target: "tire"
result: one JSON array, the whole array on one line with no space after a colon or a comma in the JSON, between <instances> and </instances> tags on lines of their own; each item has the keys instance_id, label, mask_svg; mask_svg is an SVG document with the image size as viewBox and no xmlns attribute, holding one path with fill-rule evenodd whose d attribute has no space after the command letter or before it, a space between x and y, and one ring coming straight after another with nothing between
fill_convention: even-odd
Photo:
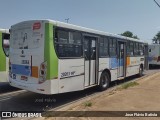
<instances>
[{"instance_id":1,"label":"tire","mask_svg":"<svg viewBox=\"0 0 160 120\"><path fill-rule=\"evenodd\" d=\"M100 91L106 90L109 86L110 81L109 74L107 72L103 72L101 75L100 79L100 83L98 87Z\"/></svg>"},{"instance_id":2,"label":"tire","mask_svg":"<svg viewBox=\"0 0 160 120\"><path fill-rule=\"evenodd\" d=\"M140 77L143 76L143 70L142 66L140 66L139 71L139 75Z\"/></svg>"}]
</instances>

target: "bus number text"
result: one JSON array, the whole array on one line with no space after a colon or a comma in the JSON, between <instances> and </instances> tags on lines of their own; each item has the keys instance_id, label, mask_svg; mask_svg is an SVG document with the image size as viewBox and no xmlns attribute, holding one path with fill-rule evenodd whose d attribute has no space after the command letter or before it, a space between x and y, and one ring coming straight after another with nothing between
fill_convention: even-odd
<instances>
[{"instance_id":1,"label":"bus number text","mask_svg":"<svg viewBox=\"0 0 160 120\"><path fill-rule=\"evenodd\" d=\"M67 77L75 75L75 71L71 71L73 72L65 72L61 73L61 77Z\"/></svg>"},{"instance_id":2,"label":"bus number text","mask_svg":"<svg viewBox=\"0 0 160 120\"><path fill-rule=\"evenodd\" d=\"M29 60L22 60L22 64L29 64Z\"/></svg>"}]
</instances>

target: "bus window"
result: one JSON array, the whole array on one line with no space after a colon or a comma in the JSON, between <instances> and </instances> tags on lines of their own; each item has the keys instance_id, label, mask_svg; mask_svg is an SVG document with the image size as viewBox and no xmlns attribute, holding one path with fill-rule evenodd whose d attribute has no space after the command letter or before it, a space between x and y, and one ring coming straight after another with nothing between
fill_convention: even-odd
<instances>
[{"instance_id":1,"label":"bus window","mask_svg":"<svg viewBox=\"0 0 160 120\"><path fill-rule=\"evenodd\" d=\"M99 51L99 57L104 58L102 57L107 57L108 55L108 43L109 43L107 38L104 38L100 37L99 41L100 39L99 44L99 48L100 46Z\"/></svg>"},{"instance_id":2,"label":"bus window","mask_svg":"<svg viewBox=\"0 0 160 120\"><path fill-rule=\"evenodd\" d=\"M3 38L3 48L4 52L7 57L9 56L9 46L10 34L4 33L3 36L2 40Z\"/></svg>"},{"instance_id":3,"label":"bus window","mask_svg":"<svg viewBox=\"0 0 160 120\"><path fill-rule=\"evenodd\" d=\"M99 57L103 57L104 55L104 40L101 36L99 39Z\"/></svg>"},{"instance_id":4,"label":"bus window","mask_svg":"<svg viewBox=\"0 0 160 120\"><path fill-rule=\"evenodd\" d=\"M74 32L61 30L57 30L55 33L55 44L58 56L61 57L82 57L82 45L81 34L78 32ZM58 35L58 39L57 37Z\"/></svg>"},{"instance_id":5,"label":"bus window","mask_svg":"<svg viewBox=\"0 0 160 120\"><path fill-rule=\"evenodd\" d=\"M67 31L60 31L58 35L59 39L58 40L59 43L64 43L62 44L67 43L68 43L69 35Z\"/></svg>"},{"instance_id":6,"label":"bus window","mask_svg":"<svg viewBox=\"0 0 160 120\"><path fill-rule=\"evenodd\" d=\"M141 42L139 45L139 55L144 55L144 46Z\"/></svg>"},{"instance_id":7,"label":"bus window","mask_svg":"<svg viewBox=\"0 0 160 120\"><path fill-rule=\"evenodd\" d=\"M85 53L84 54L85 60L90 60L90 51L89 44L89 40L84 40L84 51ZM84 39L87 39L85 36Z\"/></svg>"},{"instance_id":8,"label":"bus window","mask_svg":"<svg viewBox=\"0 0 160 120\"><path fill-rule=\"evenodd\" d=\"M109 43L107 38L104 38L104 56L108 56L108 43Z\"/></svg>"},{"instance_id":9,"label":"bus window","mask_svg":"<svg viewBox=\"0 0 160 120\"><path fill-rule=\"evenodd\" d=\"M110 49L109 53L110 51L110 56L116 56L117 52L116 53L117 49L116 48L117 44L116 39L110 39L109 46L109 51Z\"/></svg>"},{"instance_id":10,"label":"bus window","mask_svg":"<svg viewBox=\"0 0 160 120\"><path fill-rule=\"evenodd\" d=\"M130 42L128 40L127 45L127 55L130 56Z\"/></svg>"},{"instance_id":11,"label":"bus window","mask_svg":"<svg viewBox=\"0 0 160 120\"><path fill-rule=\"evenodd\" d=\"M134 46L133 42L130 42L130 56L133 56L134 54Z\"/></svg>"},{"instance_id":12,"label":"bus window","mask_svg":"<svg viewBox=\"0 0 160 120\"><path fill-rule=\"evenodd\" d=\"M139 55L139 50L138 43L134 43L134 55Z\"/></svg>"},{"instance_id":13,"label":"bus window","mask_svg":"<svg viewBox=\"0 0 160 120\"><path fill-rule=\"evenodd\" d=\"M72 50L73 55L70 57L81 57L82 55L82 47L81 34L78 32L69 32L69 44L72 44L73 46L73 50L72 48L73 52Z\"/></svg>"}]
</instances>

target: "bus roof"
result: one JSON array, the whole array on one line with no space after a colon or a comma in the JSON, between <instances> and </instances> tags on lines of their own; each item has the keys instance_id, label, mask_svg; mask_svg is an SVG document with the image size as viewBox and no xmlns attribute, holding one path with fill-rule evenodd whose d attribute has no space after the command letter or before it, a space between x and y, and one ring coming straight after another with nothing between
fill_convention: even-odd
<instances>
[{"instance_id":1,"label":"bus roof","mask_svg":"<svg viewBox=\"0 0 160 120\"><path fill-rule=\"evenodd\" d=\"M0 27L0 32L7 33L9 33L9 29L1 29Z\"/></svg>"},{"instance_id":2,"label":"bus roof","mask_svg":"<svg viewBox=\"0 0 160 120\"><path fill-rule=\"evenodd\" d=\"M80 30L78 31L83 31L96 34L104 35L118 38L123 39L124 39L140 42L145 42L137 39L136 39L123 36L115 34L102 31L92 29L88 28L75 25L71 24L58 21L49 20L49 22L51 22L57 25L57 26L71 29ZM146 41L145 43L147 43Z\"/></svg>"},{"instance_id":3,"label":"bus roof","mask_svg":"<svg viewBox=\"0 0 160 120\"><path fill-rule=\"evenodd\" d=\"M100 34L101 35L114 37L122 39L125 39L138 42L142 42L148 44L147 42L140 40L136 39L123 36L115 34L102 31L92 29L88 28L75 25L63 22L53 20L49 19L40 19L41 22L42 21L44 21L52 23L57 26L60 27L71 29L72 29L85 32L96 34ZM29 21L39 21L40 20L28 20ZM24 22L19 22L21 23L26 22L28 21L22 21ZM19 24L18 22L17 24Z\"/></svg>"},{"instance_id":4,"label":"bus roof","mask_svg":"<svg viewBox=\"0 0 160 120\"><path fill-rule=\"evenodd\" d=\"M149 44L149 46L160 46L160 44L159 44L151 43L153 44Z\"/></svg>"}]
</instances>

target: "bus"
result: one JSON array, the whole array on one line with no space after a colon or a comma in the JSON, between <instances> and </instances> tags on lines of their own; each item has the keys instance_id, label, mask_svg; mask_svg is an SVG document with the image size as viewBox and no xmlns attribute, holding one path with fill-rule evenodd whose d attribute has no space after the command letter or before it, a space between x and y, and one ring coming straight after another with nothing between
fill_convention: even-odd
<instances>
[{"instance_id":1,"label":"bus","mask_svg":"<svg viewBox=\"0 0 160 120\"><path fill-rule=\"evenodd\" d=\"M8 82L8 76L7 78L8 74L7 72L8 70L8 62L9 48L9 41L10 37L9 30L7 29L0 29L0 82Z\"/></svg>"},{"instance_id":2,"label":"bus","mask_svg":"<svg viewBox=\"0 0 160 120\"><path fill-rule=\"evenodd\" d=\"M148 63L150 67L153 66L159 66L160 64L160 45L158 44L150 44L149 46L148 44L149 52L149 56Z\"/></svg>"},{"instance_id":3,"label":"bus","mask_svg":"<svg viewBox=\"0 0 160 120\"><path fill-rule=\"evenodd\" d=\"M116 80L120 80L126 77L138 74L142 76L143 72L147 65L146 58L147 60L147 55L146 51L148 44L142 41L113 34L91 29L57 21L51 20L27 20L29 21L24 21L11 26L10 32L11 36L9 58L10 58L9 69L9 79L10 85L19 88L38 93L45 94L55 94L83 90L94 86L98 86L100 90L104 90L109 87L109 83Z\"/></svg>"}]
</instances>

